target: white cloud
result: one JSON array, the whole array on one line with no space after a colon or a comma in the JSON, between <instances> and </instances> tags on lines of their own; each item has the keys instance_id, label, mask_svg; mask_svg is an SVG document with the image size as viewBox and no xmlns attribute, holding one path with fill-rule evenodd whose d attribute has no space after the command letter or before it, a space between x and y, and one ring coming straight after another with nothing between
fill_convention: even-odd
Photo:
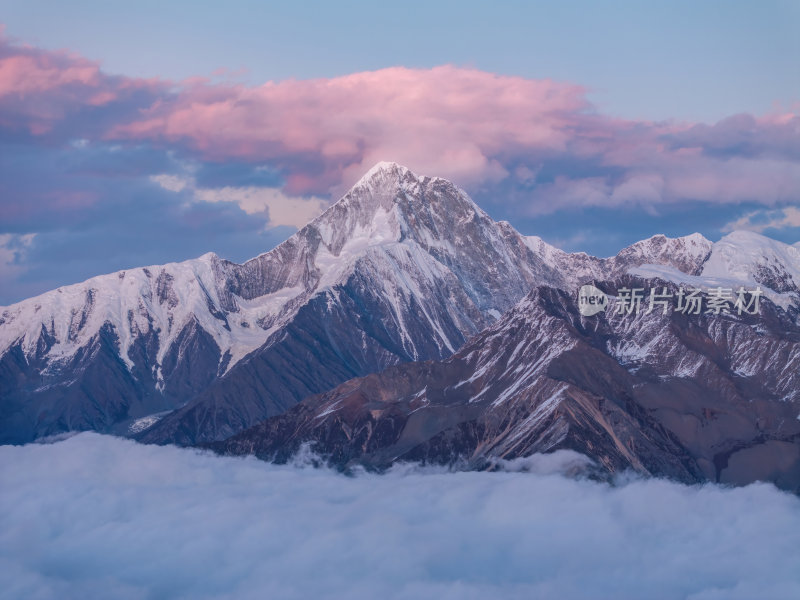
<instances>
[{"instance_id":1,"label":"white cloud","mask_svg":"<svg viewBox=\"0 0 800 600\"><path fill-rule=\"evenodd\" d=\"M176 192L180 192L188 186L193 186L193 179L175 175L163 174L159 175L154 175L150 176L150 180L168 191Z\"/></svg>"},{"instance_id":2,"label":"white cloud","mask_svg":"<svg viewBox=\"0 0 800 600\"><path fill-rule=\"evenodd\" d=\"M796 227L800 227L800 209L793 207L787 207L782 209L770 211L755 211L748 213L742 217L723 226L722 231L727 232L738 230L748 230L760 233L768 229L780 229Z\"/></svg>"},{"instance_id":3,"label":"white cloud","mask_svg":"<svg viewBox=\"0 0 800 600\"><path fill-rule=\"evenodd\" d=\"M280 188L250 186L242 187L227 186L220 188L207 188L197 187L194 178L165 174L151 176L150 180L167 190L178 193L187 190L192 191L193 201L210 203L229 202L237 204L243 211L250 215L267 212L269 217L268 225L272 227L281 226L290 226L301 228L324 211L328 204L324 199L317 197L298 197L285 195Z\"/></svg>"},{"instance_id":4,"label":"white cloud","mask_svg":"<svg viewBox=\"0 0 800 600\"><path fill-rule=\"evenodd\" d=\"M34 232L29 234L0 234L0 279L9 279L15 276L24 269L22 262L27 251L36 235Z\"/></svg>"},{"instance_id":5,"label":"white cloud","mask_svg":"<svg viewBox=\"0 0 800 600\"><path fill-rule=\"evenodd\" d=\"M225 187L221 188L198 188L195 192L195 198L205 202L234 202L248 214L255 214L268 211L270 226L288 225L301 228L318 215L326 208L327 202L317 197L308 198L287 196L279 188L255 187Z\"/></svg>"},{"instance_id":6,"label":"white cloud","mask_svg":"<svg viewBox=\"0 0 800 600\"><path fill-rule=\"evenodd\" d=\"M659 480L633 480L616 487L549 474L560 460L533 461L527 464L534 472L458 473L405 469L386 475L360 475L349 478L324 470L272 466L252 459L222 458L174 447L141 446L129 441L83 433L55 444L0 448L0 596L11 598L282 598L426 599L631 598L651 597L700 600L800 597L800 499L762 484L734 490L716 486L690 487Z\"/></svg>"},{"instance_id":7,"label":"white cloud","mask_svg":"<svg viewBox=\"0 0 800 600\"><path fill-rule=\"evenodd\" d=\"M663 177L656 174L637 174L624 181L614 189L610 199L612 205L623 205L636 203L644 205L651 205L660 203L662 201L665 184Z\"/></svg>"}]
</instances>

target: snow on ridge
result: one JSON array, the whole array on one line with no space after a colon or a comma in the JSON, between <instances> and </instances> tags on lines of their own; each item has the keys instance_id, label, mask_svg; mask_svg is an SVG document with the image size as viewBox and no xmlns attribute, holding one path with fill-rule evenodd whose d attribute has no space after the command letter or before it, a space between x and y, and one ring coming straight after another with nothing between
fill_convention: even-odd
<instances>
[{"instance_id":1,"label":"snow on ridge","mask_svg":"<svg viewBox=\"0 0 800 600\"><path fill-rule=\"evenodd\" d=\"M417 175L398 163L383 161L377 163L371 168L339 199L282 243L272 249L246 261L243 265L255 262L277 252L284 246L298 243L302 244L317 232L322 241L329 249L335 246L335 237L345 237L360 224L362 228L366 226L365 219L371 216L370 211L366 208L379 209L378 205L366 207L367 195L389 182L388 175L395 171L398 182L408 175L418 183L426 178ZM392 194L396 191L390 183L388 192ZM384 176L380 181L375 181L380 173Z\"/></svg>"},{"instance_id":2,"label":"snow on ridge","mask_svg":"<svg viewBox=\"0 0 800 600\"><path fill-rule=\"evenodd\" d=\"M631 268L627 272L632 275L638 276L647 279L652 279L656 278L693 288L707 290L719 287L728 288L735 290L742 286L747 290L752 290L760 286L764 296L768 298L776 305L784 309L788 308L797 302L797 294L776 292L767 286L758 282L750 275L739 276L736 274L708 275L704 273L698 276L689 275L675 268L663 265L644 264L640 266Z\"/></svg>"},{"instance_id":3,"label":"snow on ridge","mask_svg":"<svg viewBox=\"0 0 800 600\"><path fill-rule=\"evenodd\" d=\"M713 248L713 243L699 233L693 233L688 235L672 238L662 234L658 234L632 244L621 251L617 256L635 254L642 256L657 254L674 254L680 252L687 258L694 259L703 258Z\"/></svg>"},{"instance_id":4,"label":"snow on ridge","mask_svg":"<svg viewBox=\"0 0 800 600\"><path fill-rule=\"evenodd\" d=\"M530 236L522 236L522 240L529 249L544 259L561 259L572 254L546 242L539 236L532 235ZM512 228L510 223L504 221L500 223ZM589 256L585 253L574 253L584 255Z\"/></svg>"},{"instance_id":5,"label":"snow on ridge","mask_svg":"<svg viewBox=\"0 0 800 600\"><path fill-rule=\"evenodd\" d=\"M383 245L397 242L399 238L399 227L397 223L397 215L393 212L380 209L376 212L371 222L365 226L357 223L342 247L337 254L333 254L328 244L321 245L313 259L315 265L321 272L321 278L317 286L317 291L329 289L341 280L358 258L362 256L370 247Z\"/></svg>"},{"instance_id":6,"label":"snow on ridge","mask_svg":"<svg viewBox=\"0 0 800 600\"><path fill-rule=\"evenodd\" d=\"M158 336L159 348L156 359L159 365L181 331L194 321L212 336L223 354L230 352L231 364L265 341L269 333L256 324L259 320L277 313L293 297L284 291L263 296L259 302L245 301L234 296L240 310L225 321L214 315L222 312L214 266L216 255L209 253L199 258L177 263L131 269L92 278L81 283L62 287L1 309L0 355L20 341L26 357L35 354L43 328L55 343L47 353L49 359L56 362L68 359L89 343L106 323L111 323L119 339L119 355L129 368L134 365L127 354L138 336L152 333Z\"/></svg>"},{"instance_id":7,"label":"snow on ridge","mask_svg":"<svg viewBox=\"0 0 800 600\"><path fill-rule=\"evenodd\" d=\"M706 241L710 246L710 251L698 275L688 275L672 266L653 263L647 263L627 269L628 273L645 277L655 277L695 287L738 287L743 285L749 288L760 286L771 300L784 308L797 301L797 292L800 285L800 248L781 242L751 231L734 231L712 244L699 234L674 239L692 239L702 246Z\"/></svg>"},{"instance_id":8,"label":"snow on ridge","mask_svg":"<svg viewBox=\"0 0 800 600\"><path fill-rule=\"evenodd\" d=\"M408 168L393 161L379 161L364 174L355 185L354 188L366 184L377 174L384 174L388 172L397 171L400 175L404 175L407 173L411 173L415 179L419 179L419 176L412 172Z\"/></svg>"},{"instance_id":9,"label":"snow on ridge","mask_svg":"<svg viewBox=\"0 0 800 600\"><path fill-rule=\"evenodd\" d=\"M113 272L94 276L81 282L65 285L22 300L0 308L3 312L33 301L43 301L48 297L54 294L67 292L77 288L92 287L96 289L100 287L109 287L102 284L119 279L139 271L148 271L156 273L163 269L180 267L200 263L211 264L214 259L222 260L213 252L208 252L198 257L182 261L136 267L129 269L123 269Z\"/></svg>"},{"instance_id":10,"label":"snow on ridge","mask_svg":"<svg viewBox=\"0 0 800 600\"><path fill-rule=\"evenodd\" d=\"M712 253L703 270L703 275L714 276L726 276L745 280L753 278L755 269L761 266L779 265L791 276L796 285L800 285L800 248L781 242L751 231L737 230L725 236L713 246Z\"/></svg>"}]
</instances>

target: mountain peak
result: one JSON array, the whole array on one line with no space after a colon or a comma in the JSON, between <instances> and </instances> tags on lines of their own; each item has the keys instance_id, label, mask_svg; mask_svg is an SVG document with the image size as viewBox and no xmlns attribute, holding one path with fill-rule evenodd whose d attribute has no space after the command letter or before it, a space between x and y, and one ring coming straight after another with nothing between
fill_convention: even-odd
<instances>
[{"instance_id":1,"label":"mountain peak","mask_svg":"<svg viewBox=\"0 0 800 600\"><path fill-rule=\"evenodd\" d=\"M403 175L410 172L409 168L392 161L380 161L368 170L362 177L359 182L368 181L378 174L387 175Z\"/></svg>"},{"instance_id":2,"label":"mountain peak","mask_svg":"<svg viewBox=\"0 0 800 600\"><path fill-rule=\"evenodd\" d=\"M387 161L381 161L376 164L365 173L352 187L342 200L345 200L354 193L360 190L364 190L372 192L385 193L391 194L397 191L404 184L409 184L413 185L418 183L425 178L419 176L406 167L395 162Z\"/></svg>"},{"instance_id":3,"label":"mountain peak","mask_svg":"<svg viewBox=\"0 0 800 600\"><path fill-rule=\"evenodd\" d=\"M344 196L334 203L323 213L312 221L299 235L310 229L318 232L325 246L337 255L345 243L355 237L368 239L376 238L382 241L399 241L400 231L395 214L390 216L394 211L396 200L403 187L402 182L408 179L411 184L418 183L419 179L405 167L393 162L384 161L376 164L359 179Z\"/></svg>"},{"instance_id":4,"label":"mountain peak","mask_svg":"<svg viewBox=\"0 0 800 600\"><path fill-rule=\"evenodd\" d=\"M617 254L617 259L624 263L640 265L645 264L663 265L670 264L686 274L698 275L711 252L713 243L698 233L694 233L687 236L672 238L659 234L633 244L625 248Z\"/></svg>"},{"instance_id":5,"label":"mountain peak","mask_svg":"<svg viewBox=\"0 0 800 600\"><path fill-rule=\"evenodd\" d=\"M777 241L754 231L738 229L727 234L720 239L720 242L727 241L727 242L744 243L755 243L765 245L773 244Z\"/></svg>"},{"instance_id":6,"label":"mountain peak","mask_svg":"<svg viewBox=\"0 0 800 600\"><path fill-rule=\"evenodd\" d=\"M724 254L741 255L740 259L747 257L751 259L758 255L779 255L784 258L791 257L790 262L797 262L796 250L799 245L791 245L750 230L735 230L721 238L714 246Z\"/></svg>"},{"instance_id":7,"label":"mountain peak","mask_svg":"<svg viewBox=\"0 0 800 600\"><path fill-rule=\"evenodd\" d=\"M700 233L696 232L684 236L680 236L672 238L663 234L657 234L639 242L636 244L658 244L658 245L683 242L683 243L691 245L709 246L713 243Z\"/></svg>"},{"instance_id":8,"label":"mountain peak","mask_svg":"<svg viewBox=\"0 0 800 600\"><path fill-rule=\"evenodd\" d=\"M703 245L712 243L707 238L698 232L690 234L677 239L683 239L687 241L699 244L703 244Z\"/></svg>"},{"instance_id":9,"label":"mountain peak","mask_svg":"<svg viewBox=\"0 0 800 600\"><path fill-rule=\"evenodd\" d=\"M337 257L343 245L357 238L367 246L396 242L411 238L426 248L441 242L446 238L453 243L466 233L460 229L475 227L495 227L494 222L458 187L445 179L417 175L406 167L394 162L384 161L376 164L339 200L307 226L308 230L317 232L325 246ZM301 237L307 233L305 228L298 233Z\"/></svg>"}]
</instances>

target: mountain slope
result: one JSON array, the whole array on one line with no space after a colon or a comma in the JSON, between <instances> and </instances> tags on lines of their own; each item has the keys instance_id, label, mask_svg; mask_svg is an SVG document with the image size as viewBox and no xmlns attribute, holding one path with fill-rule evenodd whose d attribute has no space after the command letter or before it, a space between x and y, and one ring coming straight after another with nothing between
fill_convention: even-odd
<instances>
[{"instance_id":1,"label":"mountain slope","mask_svg":"<svg viewBox=\"0 0 800 600\"><path fill-rule=\"evenodd\" d=\"M445 180L419 177L399 165L383 162L370 171L342 200L277 248L240 266L208 254L194 261L132 270L94 278L0 310L0 365L3 424L0 441L22 441L68 429L124 430L134 419L187 404L256 349L263 352L257 374L243 367L244 381L231 386L248 391L246 401L237 406L215 408L213 418L219 424L219 409L226 412L219 435L279 411L314 391L398 361L447 356L521 297L536 280L551 281L558 274L535 257L513 230L500 228L460 190ZM311 364L303 357L318 346L318 325L327 331L326 349ZM261 383L280 370L280 380ZM104 387L106 380L114 382L113 393ZM243 397L235 390L233 404ZM217 436L215 423L209 435Z\"/></svg>"},{"instance_id":2,"label":"mountain slope","mask_svg":"<svg viewBox=\"0 0 800 600\"><path fill-rule=\"evenodd\" d=\"M404 460L486 467L495 461L566 448L585 453L611 474L627 469L692 482L711 480L740 484L764 478L795 492L800 489L800 329L781 308L765 300L759 315L715 314L686 315L675 311L621 315L611 312L589 317L580 317L573 295L551 287L539 287L496 323L470 341L449 360L400 365L377 374L350 381L212 447L224 454L255 454L263 459L283 461L305 444L338 466L361 464L379 468ZM664 281L625 277L598 285L609 293L622 287L676 286Z\"/></svg>"},{"instance_id":3,"label":"mountain slope","mask_svg":"<svg viewBox=\"0 0 800 600\"><path fill-rule=\"evenodd\" d=\"M674 277L701 274L714 253L711 242L696 234L673 240L660 235L635 244L609 259L565 253L534 237L523 237L506 222L495 222L458 188L444 179L418 176L395 163L380 163L368 172L338 203L276 248L239 266L210 254L191 261L127 270L61 288L0 310L0 443L21 442L62 431L88 429L136 434L145 441L185 443L221 439L342 382L401 362L446 358L520 300L536 284L572 291L583 282L619 276L631 269L653 265ZM778 272L773 281L794 282ZM793 291L786 291L786 306L792 305ZM782 251L776 258L789 261L793 256Z\"/></svg>"},{"instance_id":4,"label":"mountain slope","mask_svg":"<svg viewBox=\"0 0 800 600\"><path fill-rule=\"evenodd\" d=\"M447 180L417 176L399 165L384 162L370 171L346 196L297 235L310 239L308 259L323 274L313 296L274 337L182 408L169 415L137 437L144 442L189 444L225 438L267 417L281 413L310 394L319 393L350 378L378 371L400 362L445 358L512 306L538 283L569 289L600 274L615 273L642 262L663 262L696 271L708 253L711 243L696 236L672 241L658 235L615 259L598 259L584 255L572 265L568 255L542 242L533 243L505 223L496 223L462 192Z\"/></svg>"},{"instance_id":5,"label":"mountain slope","mask_svg":"<svg viewBox=\"0 0 800 600\"><path fill-rule=\"evenodd\" d=\"M190 443L222 438L292 406L310 393L318 393L350 378L379 370L398 362L447 357L521 298L537 280L561 284L564 275L534 253L514 229L498 225L452 183L436 178L419 177L400 166L389 163L376 166L339 202L297 234L307 241L309 270L320 275L312 294L280 332L195 399L139 436L142 441Z\"/></svg>"}]
</instances>

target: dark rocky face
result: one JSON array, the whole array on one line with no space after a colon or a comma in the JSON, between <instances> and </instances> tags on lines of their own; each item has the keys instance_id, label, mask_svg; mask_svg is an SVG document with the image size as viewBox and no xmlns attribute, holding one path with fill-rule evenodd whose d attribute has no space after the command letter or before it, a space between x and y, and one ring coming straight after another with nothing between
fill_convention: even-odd
<instances>
[{"instance_id":1,"label":"dark rocky face","mask_svg":"<svg viewBox=\"0 0 800 600\"><path fill-rule=\"evenodd\" d=\"M567 447L588 455L609 474L628 469L690 482L709 481L738 484L764 479L790 490L800 491L800 330L785 313L767 301L758 315L686 315L675 312L632 315L604 314L581 318L573 296L555 288L539 287L504 316L502 320L478 335L447 361L406 364L345 383L329 392L311 397L287 412L213 446L219 453L256 455L267 460L284 461L305 442L332 463L343 468L357 463L382 469L397 461L409 460L486 468L496 458L513 458ZM671 284L626 278L598 284L606 290Z\"/></svg>"}]
</instances>

